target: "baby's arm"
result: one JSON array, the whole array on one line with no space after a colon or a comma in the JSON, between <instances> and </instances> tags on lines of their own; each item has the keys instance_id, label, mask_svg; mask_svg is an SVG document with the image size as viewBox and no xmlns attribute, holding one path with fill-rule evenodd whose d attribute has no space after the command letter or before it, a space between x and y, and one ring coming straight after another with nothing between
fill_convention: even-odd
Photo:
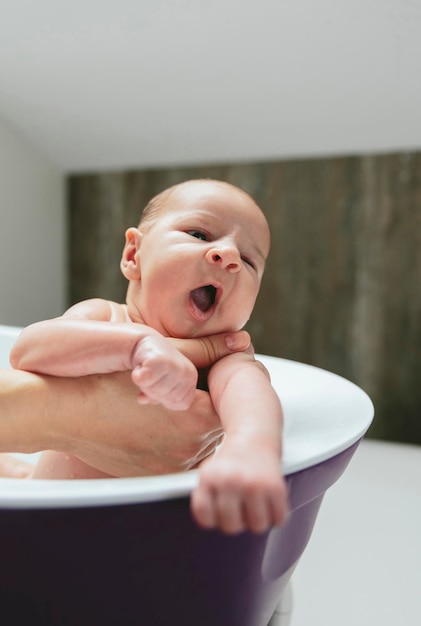
<instances>
[{"instance_id":1,"label":"baby's arm","mask_svg":"<svg viewBox=\"0 0 421 626\"><path fill-rule=\"evenodd\" d=\"M206 528L219 528L228 533L234 533L246 530L260 532L285 521L288 509L286 486L281 471L283 413L280 402L270 383L266 369L255 360L252 352L244 353L228 356L214 365L209 374L209 388L215 408L220 417L225 435L224 442L216 454L202 465L199 471L199 485L192 496L192 511L198 523Z\"/></svg>"},{"instance_id":2,"label":"baby's arm","mask_svg":"<svg viewBox=\"0 0 421 626\"><path fill-rule=\"evenodd\" d=\"M36 323L23 330L12 350L10 360L12 367L41 374L69 377L78 377L93 374L103 374L131 370L133 382L141 389L138 398L141 403L159 403L172 410L186 410L193 400L197 379L197 369L166 338L146 325L127 322L121 306L104 300L96 299L83 302L71 308L61 317Z\"/></svg>"}]
</instances>

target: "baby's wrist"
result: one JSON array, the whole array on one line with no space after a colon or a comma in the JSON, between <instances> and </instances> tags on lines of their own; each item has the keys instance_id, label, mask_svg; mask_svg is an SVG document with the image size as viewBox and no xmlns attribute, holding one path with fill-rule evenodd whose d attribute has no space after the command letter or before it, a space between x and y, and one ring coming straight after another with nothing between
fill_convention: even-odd
<instances>
[{"instance_id":1,"label":"baby's wrist","mask_svg":"<svg viewBox=\"0 0 421 626\"><path fill-rule=\"evenodd\" d=\"M274 455L278 458L280 458L282 454L282 443L280 437L274 437L264 433L258 433L251 431L243 431L235 433L225 433L224 446L244 450L248 449L256 453L256 451L260 451L267 455Z\"/></svg>"}]
</instances>

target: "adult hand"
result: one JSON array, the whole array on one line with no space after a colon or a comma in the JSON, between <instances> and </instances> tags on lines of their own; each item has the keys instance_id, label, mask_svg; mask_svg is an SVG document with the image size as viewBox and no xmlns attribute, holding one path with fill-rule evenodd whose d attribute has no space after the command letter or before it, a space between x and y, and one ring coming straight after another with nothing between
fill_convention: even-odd
<instances>
[{"instance_id":1,"label":"adult hand","mask_svg":"<svg viewBox=\"0 0 421 626\"><path fill-rule=\"evenodd\" d=\"M188 339L170 338L171 343L182 353L194 363L197 368L205 368L213 364L221 358L231 353L244 351L251 345L250 335L245 331L237 331L239 332L224 333L217 335L192 339Z\"/></svg>"},{"instance_id":2,"label":"adult hand","mask_svg":"<svg viewBox=\"0 0 421 626\"><path fill-rule=\"evenodd\" d=\"M219 419L214 410L208 393L197 390L193 404L188 411L169 411L158 405L138 405L137 400L137 389L132 383L129 372L73 378L42 376L17 370L3 370L0 377L0 452L35 452L46 448L72 453L87 463L106 473L118 476L149 475L180 471L192 468L212 451L220 440L222 432ZM250 343L249 335L242 331L210 337L186 340L172 340L180 351L193 361L197 367L206 367L229 353L246 349Z\"/></svg>"}]
</instances>

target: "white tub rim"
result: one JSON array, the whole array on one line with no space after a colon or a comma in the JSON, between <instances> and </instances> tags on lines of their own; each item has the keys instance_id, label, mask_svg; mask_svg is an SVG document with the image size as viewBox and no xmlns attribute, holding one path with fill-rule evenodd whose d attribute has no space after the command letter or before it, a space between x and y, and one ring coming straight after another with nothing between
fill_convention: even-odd
<instances>
[{"instance_id":1,"label":"white tub rim","mask_svg":"<svg viewBox=\"0 0 421 626\"><path fill-rule=\"evenodd\" d=\"M316 465L344 451L361 439L369 428L374 416L374 407L368 395L359 387L343 377L313 366L286 359L264 355L256 355L270 371L273 385L281 399L285 415L284 456L281 468L286 476ZM148 477L78 480L28 480L0 478L0 508L50 508L99 506L121 504L130 504L172 499L188 495L197 484L199 472L193 471ZM0 337L11 343L21 328L0 325Z\"/></svg>"}]
</instances>

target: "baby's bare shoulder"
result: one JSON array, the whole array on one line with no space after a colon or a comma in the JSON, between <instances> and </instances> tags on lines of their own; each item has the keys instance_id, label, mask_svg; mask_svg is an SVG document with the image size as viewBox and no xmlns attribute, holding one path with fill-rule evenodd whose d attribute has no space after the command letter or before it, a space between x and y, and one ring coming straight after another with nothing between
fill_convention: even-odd
<instances>
[{"instance_id":1,"label":"baby's bare shoulder","mask_svg":"<svg viewBox=\"0 0 421 626\"><path fill-rule=\"evenodd\" d=\"M99 298L93 298L76 303L65 312L64 317L78 319L88 319L100 321L121 322L128 322L127 306L115 302Z\"/></svg>"}]
</instances>

